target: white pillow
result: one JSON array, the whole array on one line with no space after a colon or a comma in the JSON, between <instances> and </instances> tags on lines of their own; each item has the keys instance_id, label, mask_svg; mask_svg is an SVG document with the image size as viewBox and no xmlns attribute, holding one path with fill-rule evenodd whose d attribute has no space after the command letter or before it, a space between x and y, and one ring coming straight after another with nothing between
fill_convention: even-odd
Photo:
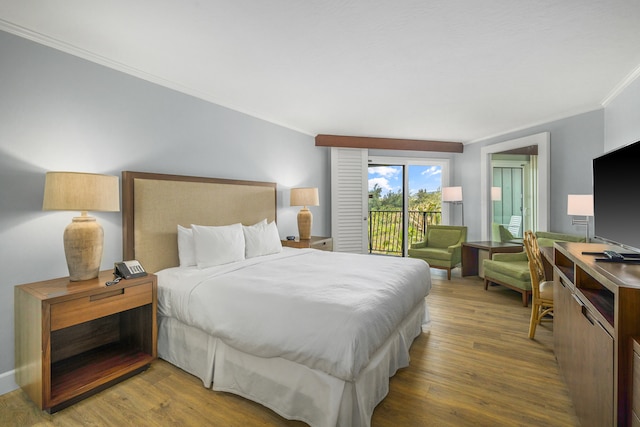
<instances>
[{"instance_id":1,"label":"white pillow","mask_svg":"<svg viewBox=\"0 0 640 427\"><path fill-rule=\"evenodd\" d=\"M247 226L243 225L243 233L245 241L245 258L251 258L247 254L247 246L254 246L253 242L247 243L247 238L252 239L251 235L252 236L259 231L259 229L267 225L267 220L266 218L253 225ZM248 252L253 253L253 248Z\"/></svg>"},{"instance_id":2,"label":"white pillow","mask_svg":"<svg viewBox=\"0 0 640 427\"><path fill-rule=\"evenodd\" d=\"M195 246L194 246L193 229L177 225L177 232L178 254L179 255L180 267L196 266Z\"/></svg>"},{"instance_id":3,"label":"white pillow","mask_svg":"<svg viewBox=\"0 0 640 427\"><path fill-rule=\"evenodd\" d=\"M274 221L267 224L266 221L251 226L243 226L243 230L245 242L245 257L248 258L278 253L282 251L282 247L277 227Z\"/></svg>"},{"instance_id":4,"label":"white pillow","mask_svg":"<svg viewBox=\"0 0 640 427\"><path fill-rule=\"evenodd\" d=\"M245 245L242 224L238 223L227 226L206 226L190 225L193 231L195 252L197 266L201 269L213 266L220 265L243 260L245 256Z\"/></svg>"},{"instance_id":5,"label":"white pillow","mask_svg":"<svg viewBox=\"0 0 640 427\"><path fill-rule=\"evenodd\" d=\"M266 226L267 224L267 220L266 218L251 226L244 226L243 224L243 229L249 227L255 227Z\"/></svg>"},{"instance_id":6,"label":"white pillow","mask_svg":"<svg viewBox=\"0 0 640 427\"><path fill-rule=\"evenodd\" d=\"M243 231L245 238L245 248L246 246L246 235L245 231L247 231L251 232L251 230L258 229L267 225L267 220L266 218L253 225L247 226L243 226Z\"/></svg>"}]
</instances>

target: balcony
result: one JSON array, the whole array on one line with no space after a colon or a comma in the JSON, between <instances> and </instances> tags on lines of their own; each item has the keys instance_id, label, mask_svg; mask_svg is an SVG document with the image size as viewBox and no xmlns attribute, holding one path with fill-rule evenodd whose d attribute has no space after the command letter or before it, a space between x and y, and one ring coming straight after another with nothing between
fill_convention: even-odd
<instances>
[{"instance_id":1,"label":"balcony","mask_svg":"<svg viewBox=\"0 0 640 427\"><path fill-rule=\"evenodd\" d=\"M402 211L369 211L368 216L368 227L369 253L398 256L403 256L402 243L403 238L402 227ZM409 245L424 240L427 225L437 225L441 223L442 216L440 211L409 211L408 226L408 235Z\"/></svg>"}]
</instances>

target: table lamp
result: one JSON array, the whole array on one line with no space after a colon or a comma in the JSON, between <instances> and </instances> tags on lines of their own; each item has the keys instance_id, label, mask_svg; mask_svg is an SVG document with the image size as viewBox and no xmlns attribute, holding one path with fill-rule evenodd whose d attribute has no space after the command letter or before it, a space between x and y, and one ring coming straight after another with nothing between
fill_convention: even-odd
<instances>
[{"instance_id":1,"label":"table lamp","mask_svg":"<svg viewBox=\"0 0 640 427\"><path fill-rule=\"evenodd\" d=\"M104 233L101 225L97 223L96 218L87 215L87 211L101 211L114 212L120 210L118 177L98 174L70 172L47 172L45 182L43 205L43 210L56 210L81 211L81 216L73 218L71 223L66 227L63 237L65 254L71 282L92 279L98 277L103 250Z\"/></svg>"},{"instance_id":2,"label":"table lamp","mask_svg":"<svg viewBox=\"0 0 640 427\"><path fill-rule=\"evenodd\" d=\"M442 187L442 201L447 203L460 204L461 206L462 221L462 225L464 225L464 211L462 193L462 189L461 185L456 187Z\"/></svg>"},{"instance_id":3,"label":"table lamp","mask_svg":"<svg viewBox=\"0 0 640 427\"><path fill-rule=\"evenodd\" d=\"M309 240L311 236L312 219L312 215L307 206L319 206L318 188L292 188L290 195L290 206L304 206L298 213L297 217L299 236L301 240Z\"/></svg>"},{"instance_id":4,"label":"table lamp","mask_svg":"<svg viewBox=\"0 0 640 427\"><path fill-rule=\"evenodd\" d=\"M573 195L569 194L568 197L567 210L567 214L573 216L584 216L584 219L572 218L572 225L586 225L586 230L585 241L589 244L589 217L594 216L593 195Z\"/></svg>"}]
</instances>

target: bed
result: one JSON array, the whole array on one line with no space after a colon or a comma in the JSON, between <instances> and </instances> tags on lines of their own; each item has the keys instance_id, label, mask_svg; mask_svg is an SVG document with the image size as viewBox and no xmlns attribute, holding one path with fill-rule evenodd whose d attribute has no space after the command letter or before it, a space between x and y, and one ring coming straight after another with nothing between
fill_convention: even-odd
<instances>
[{"instance_id":1,"label":"bed","mask_svg":"<svg viewBox=\"0 0 640 427\"><path fill-rule=\"evenodd\" d=\"M201 379L205 387L237 394L268 407L287 419L300 420L314 427L369 426L374 408L388 393L389 378L409 363L409 348L416 337L428 329L429 317L425 299L432 285L428 265L421 260L328 252L311 249L282 248L276 231L277 187L275 183L230 180L137 172L123 172L123 242L125 259L137 259L149 271L158 275L158 356ZM211 249L204 243L226 241L225 250ZM234 245L244 235L242 257ZM196 248L197 256L185 250L187 242ZM214 251L217 258L215 263L209 262Z\"/></svg>"}]
</instances>

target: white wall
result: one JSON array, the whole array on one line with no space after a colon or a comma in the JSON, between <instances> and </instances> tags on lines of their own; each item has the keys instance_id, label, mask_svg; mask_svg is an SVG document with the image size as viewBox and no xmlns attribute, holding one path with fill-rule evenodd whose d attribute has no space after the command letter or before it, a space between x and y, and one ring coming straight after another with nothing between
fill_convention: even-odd
<instances>
[{"instance_id":1,"label":"white wall","mask_svg":"<svg viewBox=\"0 0 640 427\"><path fill-rule=\"evenodd\" d=\"M480 210L480 200L481 182L480 177L481 147L544 132L550 132L550 205L549 230L578 234L584 234L584 229L571 225L571 218L567 214L567 194L588 194L592 192L592 171L591 160L603 152L604 118L604 110L598 110L551 122L465 146L464 153L457 158L455 166L456 181L464 187L465 209L465 224L469 226L468 240L480 240L482 228Z\"/></svg>"},{"instance_id":2,"label":"white wall","mask_svg":"<svg viewBox=\"0 0 640 427\"><path fill-rule=\"evenodd\" d=\"M614 149L640 140L640 78L636 78L629 86L606 106L605 111L605 129L604 152L608 152Z\"/></svg>"},{"instance_id":3,"label":"white wall","mask_svg":"<svg viewBox=\"0 0 640 427\"><path fill-rule=\"evenodd\" d=\"M119 175L124 170L182 174L278 182L278 224L281 236L297 234L296 214L299 208L287 206L289 199L288 189L294 186L319 186L321 206L311 208L314 215L313 234L328 235L330 227L329 149L315 146L313 137L262 121L138 79L0 31L0 242L0 394L13 388L14 348L13 294L14 285L68 275L62 244L63 230L76 212L42 212L42 200L45 172L51 170L83 171ZM105 230L105 250L102 267L109 270L115 261L122 259L121 213L94 213Z\"/></svg>"}]
</instances>

